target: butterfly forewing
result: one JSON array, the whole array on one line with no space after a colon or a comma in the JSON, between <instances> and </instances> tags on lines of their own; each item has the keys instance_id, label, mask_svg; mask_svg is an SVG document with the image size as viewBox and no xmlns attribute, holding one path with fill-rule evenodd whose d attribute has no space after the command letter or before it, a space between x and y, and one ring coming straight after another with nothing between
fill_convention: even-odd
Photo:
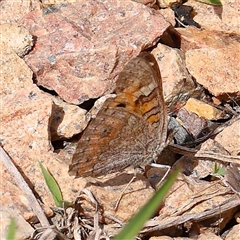
<instances>
[{"instance_id":1,"label":"butterfly forewing","mask_svg":"<svg viewBox=\"0 0 240 240\"><path fill-rule=\"evenodd\" d=\"M149 53L142 53L127 64L119 76L115 88L116 97L107 99L95 118L89 123L77 145L76 151L69 169L69 173L78 177L83 177L90 176L95 177L122 170L131 165L136 166L143 164L147 164L155 160L156 155L161 152L166 140L167 116L163 99L161 77L157 64L153 56Z\"/></svg>"}]
</instances>

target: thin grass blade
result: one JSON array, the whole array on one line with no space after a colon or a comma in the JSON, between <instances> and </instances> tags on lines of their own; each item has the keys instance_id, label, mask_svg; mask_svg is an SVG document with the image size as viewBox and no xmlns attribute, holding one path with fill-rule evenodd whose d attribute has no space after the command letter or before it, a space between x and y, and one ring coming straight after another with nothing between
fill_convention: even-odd
<instances>
[{"instance_id":1,"label":"thin grass blade","mask_svg":"<svg viewBox=\"0 0 240 240\"><path fill-rule=\"evenodd\" d=\"M39 162L40 167L46 183L48 188L51 193L55 203L57 207L63 207L63 200L61 191L57 183L50 173L48 171L42 164L43 163Z\"/></svg>"},{"instance_id":2,"label":"thin grass blade","mask_svg":"<svg viewBox=\"0 0 240 240\"><path fill-rule=\"evenodd\" d=\"M7 231L6 240L14 240L16 235L16 231L17 227L15 219L11 219L11 221Z\"/></svg>"},{"instance_id":3,"label":"thin grass blade","mask_svg":"<svg viewBox=\"0 0 240 240\"><path fill-rule=\"evenodd\" d=\"M120 232L113 240L120 240L127 239L129 240L134 238L140 231L144 225L147 220L153 215L161 203L168 192L175 181L180 170L177 170L172 173L163 185L154 195L143 207L129 222Z\"/></svg>"},{"instance_id":4,"label":"thin grass blade","mask_svg":"<svg viewBox=\"0 0 240 240\"><path fill-rule=\"evenodd\" d=\"M196 0L196 1L204 3L211 5L214 5L221 6L222 4L220 0Z\"/></svg>"}]
</instances>

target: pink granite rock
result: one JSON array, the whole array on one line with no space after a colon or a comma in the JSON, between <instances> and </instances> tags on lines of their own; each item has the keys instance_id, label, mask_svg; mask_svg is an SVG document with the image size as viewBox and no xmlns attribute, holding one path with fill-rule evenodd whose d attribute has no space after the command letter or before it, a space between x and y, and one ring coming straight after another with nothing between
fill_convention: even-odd
<instances>
[{"instance_id":1,"label":"pink granite rock","mask_svg":"<svg viewBox=\"0 0 240 240\"><path fill-rule=\"evenodd\" d=\"M187 27L189 28L177 30L181 33L181 47L186 53L186 64L190 73L196 80L200 84L219 100L228 100L232 97L236 99L240 96L239 72L240 66L240 37L238 34L219 31L215 31L207 29L196 29L192 27Z\"/></svg>"},{"instance_id":2,"label":"pink granite rock","mask_svg":"<svg viewBox=\"0 0 240 240\"><path fill-rule=\"evenodd\" d=\"M61 139L67 139L72 137L76 134L80 133L87 126L89 119L90 121L90 116L86 114L87 111L74 105L66 103L57 97L53 96L51 97L54 103L53 107L53 111L52 118L50 125L51 139L53 141Z\"/></svg>"},{"instance_id":3,"label":"pink granite rock","mask_svg":"<svg viewBox=\"0 0 240 240\"><path fill-rule=\"evenodd\" d=\"M215 49L213 48L206 48L196 49L190 50L186 52L186 64L188 69L192 76L194 76L197 82L205 87L210 93L216 97L221 100L229 100L230 96L235 97L240 97L240 83L239 85L240 78L239 74L240 64L240 43L235 44L231 44L224 48Z\"/></svg>"},{"instance_id":4,"label":"pink granite rock","mask_svg":"<svg viewBox=\"0 0 240 240\"><path fill-rule=\"evenodd\" d=\"M69 176L67 162L67 153L60 155L53 152L53 148L51 144L51 135L49 130L49 126L53 112L53 103L52 98L40 90L34 85L25 88L21 88L15 91L14 94L9 94L2 98L2 104L4 107L0 109L0 113L1 117L0 122L0 137L1 145L9 155L15 164L21 171L28 180L30 184L38 194L43 202L48 206L55 206L52 197L44 182L44 179L37 161L41 161L46 168L50 171L57 181L61 188L64 198L70 200L75 199L76 192L71 191L73 184L80 189L86 183L78 179L73 182L73 178ZM0 173L2 177L0 184L0 189L1 193L0 200L3 206L2 217L7 220L10 215L16 217L19 221L21 220L21 225L26 224L24 231L20 231L22 235L26 234L27 225L23 220L19 219L19 215L24 216L25 219L30 220L34 215L31 209L31 203L28 202L22 191L15 186L15 181L0 161ZM5 226L10 222L6 220L3 226ZM15 209L15 214L12 214L12 209ZM0 238L3 238L0 232ZM32 230L30 228L27 233Z\"/></svg>"},{"instance_id":5,"label":"pink granite rock","mask_svg":"<svg viewBox=\"0 0 240 240\"><path fill-rule=\"evenodd\" d=\"M96 98L112 91L115 86L115 80L127 62L132 58L138 55L141 50L151 46L155 43L170 24L155 10L129 0L121 1L110 0L105 2L90 0L85 2L69 4L56 5L49 8L31 12L19 22L25 26L36 38L35 47L24 59L36 75L36 83L49 89L57 92L59 96L69 103L79 104L91 98Z\"/></svg>"},{"instance_id":6,"label":"pink granite rock","mask_svg":"<svg viewBox=\"0 0 240 240\"><path fill-rule=\"evenodd\" d=\"M40 91L34 84L32 87L26 88L22 88L16 91L15 94L10 94L1 99L4 107L0 109L1 117L1 126L5 126L0 131L2 145L5 149L15 161L19 160L19 165L28 156L34 161L40 160L36 154L36 153L47 152L52 150L48 128L49 120L52 113L52 102L51 98L46 98L45 94Z\"/></svg>"},{"instance_id":7,"label":"pink granite rock","mask_svg":"<svg viewBox=\"0 0 240 240\"><path fill-rule=\"evenodd\" d=\"M1 99L6 95L14 93L17 89L28 87L26 86L32 85L32 76L33 74L31 70L25 63L12 49L8 48L7 44L0 43L1 54L3 54L5 58L1 57L0 59L1 71L0 92L0 97Z\"/></svg>"},{"instance_id":8,"label":"pink granite rock","mask_svg":"<svg viewBox=\"0 0 240 240\"><path fill-rule=\"evenodd\" d=\"M240 147L239 149L240 143L240 120L238 120L231 125L227 127L220 133L215 137L215 140L219 142L226 150L233 155L239 155L240 153Z\"/></svg>"},{"instance_id":9,"label":"pink granite rock","mask_svg":"<svg viewBox=\"0 0 240 240\"><path fill-rule=\"evenodd\" d=\"M156 0L132 0L138 3L140 3L151 7L152 6L156 3Z\"/></svg>"},{"instance_id":10,"label":"pink granite rock","mask_svg":"<svg viewBox=\"0 0 240 240\"><path fill-rule=\"evenodd\" d=\"M194 17L194 21L198 22L202 27L202 28L211 30L216 31L222 31L231 33L235 33L239 34L240 32L240 24L239 15L240 7L239 0L221 0L222 6L217 6L206 4L201 3L203 2L192 0L188 0L186 4L186 5L190 5L194 8L194 12L197 14Z\"/></svg>"},{"instance_id":11,"label":"pink granite rock","mask_svg":"<svg viewBox=\"0 0 240 240\"><path fill-rule=\"evenodd\" d=\"M177 110L180 106L185 104L188 99L189 98L194 96L197 97L201 96L202 90L198 88L188 71L186 67L185 60L185 56L184 52L180 50L175 48L171 48L163 44L158 44L156 48L152 52L156 59L160 70L163 82L163 91L165 99L166 104L170 112Z\"/></svg>"},{"instance_id":12,"label":"pink granite rock","mask_svg":"<svg viewBox=\"0 0 240 240\"><path fill-rule=\"evenodd\" d=\"M1 44L5 44L21 57L22 57L29 51L30 51L33 45L33 41L32 37L29 32L24 28L15 24L1 24L0 27L0 42ZM5 49L7 48L2 48Z\"/></svg>"},{"instance_id":13,"label":"pink granite rock","mask_svg":"<svg viewBox=\"0 0 240 240\"><path fill-rule=\"evenodd\" d=\"M31 11L38 9L40 9L40 6L41 4L39 0L23 0L25 1L19 0L10 1L6 0L1 0L0 3L0 13L1 11L0 18L0 24L7 23L15 23L24 16Z\"/></svg>"},{"instance_id":14,"label":"pink granite rock","mask_svg":"<svg viewBox=\"0 0 240 240\"><path fill-rule=\"evenodd\" d=\"M224 48L229 45L232 44L238 45L240 41L240 35L237 34L211 30L207 29L200 29L193 27L188 27L186 28L178 28L177 30L181 35L181 49L185 52L191 49L197 49L207 47L215 48L216 49L220 48Z\"/></svg>"},{"instance_id":15,"label":"pink granite rock","mask_svg":"<svg viewBox=\"0 0 240 240\"><path fill-rule=\"evenodd\" d=\"M174 11L170 8L166 8L164 9L159 9L158 12L164 16L164 18L174 26L175 24L176 19L175 21Z\"/></svg>"}]
</instances>

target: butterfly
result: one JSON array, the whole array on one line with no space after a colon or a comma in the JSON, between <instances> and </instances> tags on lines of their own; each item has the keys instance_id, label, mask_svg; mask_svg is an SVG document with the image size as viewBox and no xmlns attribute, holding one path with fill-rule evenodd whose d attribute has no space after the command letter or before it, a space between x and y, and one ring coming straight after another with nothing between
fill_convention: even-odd
<instances>
[{"instance_id":1,"label":"butterfly","mask_svg":"<svg viewBox=\"0 0 240 240\"><path fill-rule=\"evenodd\" d=\"M136 167L149 164L156 161L166 144L167 128L167 116L162 89L162 82L159 68L153 55L147 52L143 52L137 57L129 61L120 74L116 82L115 97L107 99L98 113L96 118L92 119L79 140L69 168L69 174L78 177L96 177L103 176L110 173L119 172L130 166Z\"/></svg>"}]
</instances>

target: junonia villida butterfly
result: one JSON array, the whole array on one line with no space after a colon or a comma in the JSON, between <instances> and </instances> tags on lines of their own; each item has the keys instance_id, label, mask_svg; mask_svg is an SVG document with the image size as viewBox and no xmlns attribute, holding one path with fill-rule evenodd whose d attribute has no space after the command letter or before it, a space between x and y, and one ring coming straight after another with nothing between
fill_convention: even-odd
<instances>
[{"instance_id":1,"label":"junonia villida butterfly","mask_svg":"<svg viewBox=\"0 0 240 240\"><path fill-rule=\"evenodd\" d=\"M89 123L77 145L76 150L69 168L69 174L78 177L88 177L86 176L96 177L120 171L130 166L136 167L142 165L146 165L155 161L165 146L167 131L167 117L162 90L162 82L160 72L155 58L149 53L146 52L133 59L128 63L120 74L117 81L115 91L116 97L107 99L95 118Z\"/></svg>"}]
</instances>

